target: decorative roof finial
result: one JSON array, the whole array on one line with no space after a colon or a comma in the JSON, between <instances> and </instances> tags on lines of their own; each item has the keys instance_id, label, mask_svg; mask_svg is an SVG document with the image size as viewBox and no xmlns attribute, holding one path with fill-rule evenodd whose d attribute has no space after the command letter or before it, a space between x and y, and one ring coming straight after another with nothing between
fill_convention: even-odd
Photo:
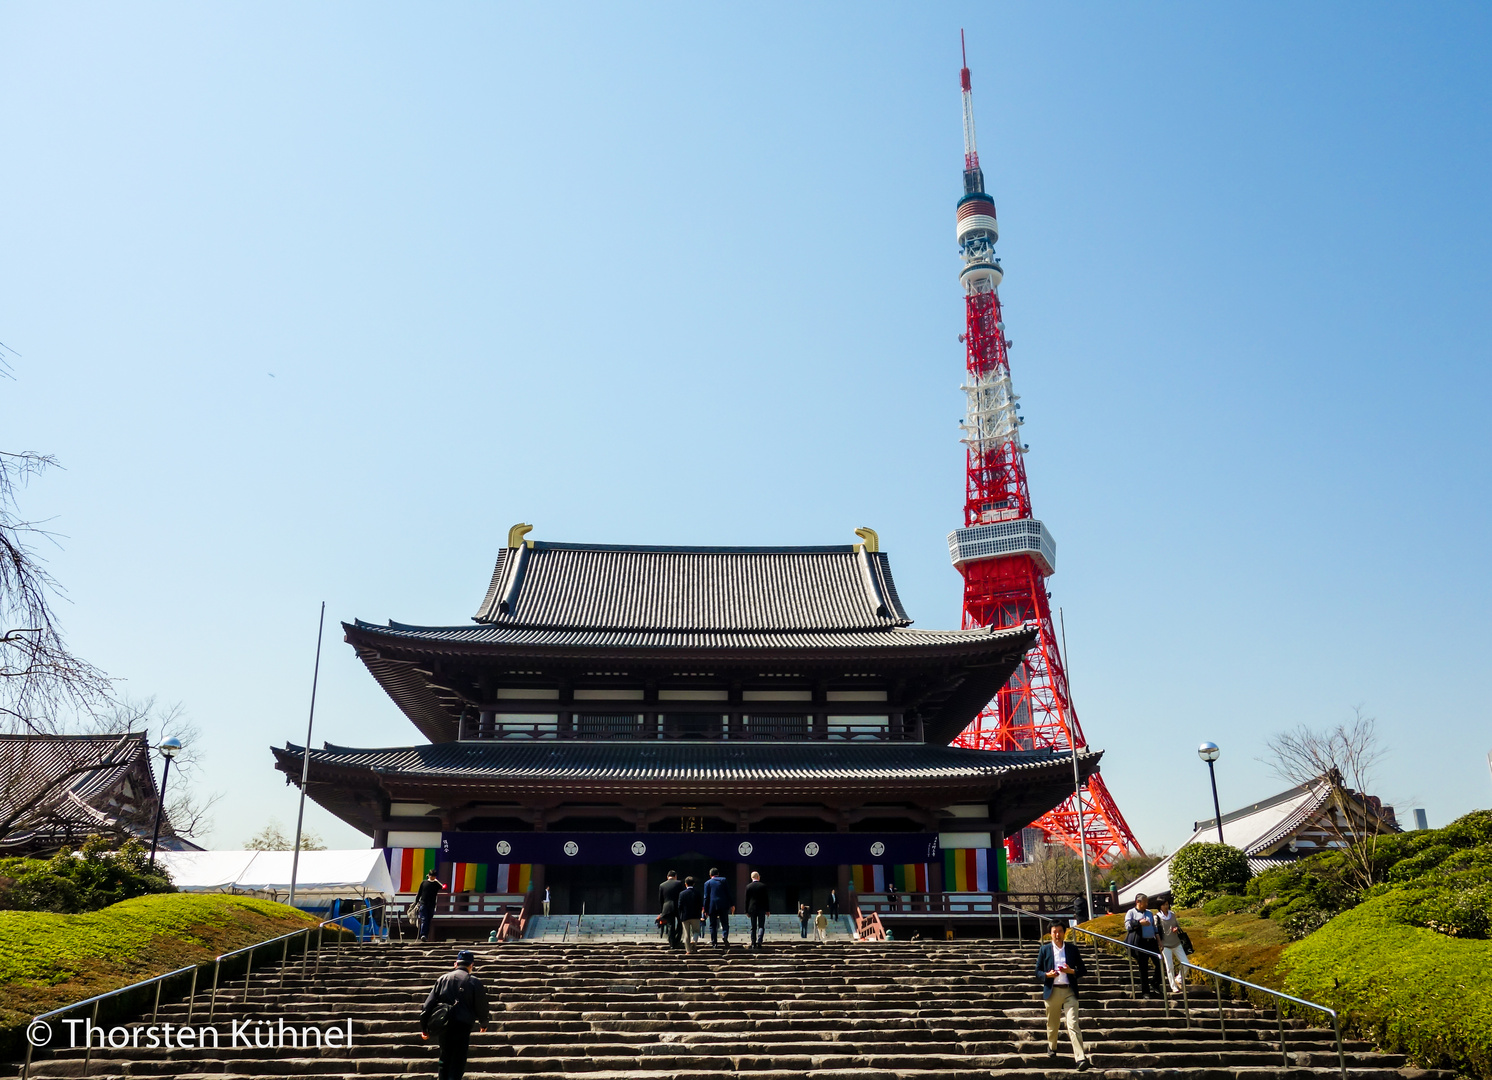
<instances>
[{"instance_id":1,"label":"decorative roof finial","mask_svg":"<svg viewBox=\"0 0 1492 1080\"><path fill-rule=\"evenodd\" d=\"M507 546L511 549L517 549L524 545L524 537L535 527L531 524L520 523L510 527ZM529 545L532 546L532 541L528 541Z\"/></svg>"},{"instance_id":2,"label":"decorative roof finial","mask_svg":"<svg viewBox=\"0 0 1492 1080\"><path fill-rule=\"evenodd\" d=\"M860 527L855 530L855 534L864 540L864 548L866 552L879 552L879 541L877 532L869 527Z\"/></svg>"}]
</instances>

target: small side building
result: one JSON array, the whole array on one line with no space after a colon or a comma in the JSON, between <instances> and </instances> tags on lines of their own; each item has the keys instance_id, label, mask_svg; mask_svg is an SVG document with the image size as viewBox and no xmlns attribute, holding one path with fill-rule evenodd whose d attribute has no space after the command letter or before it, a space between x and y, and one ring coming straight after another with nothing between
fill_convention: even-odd
<instances>
[{"instance_id":1,"label":"small side building","mask_svg":"<svg viewBox=\"0 0 1492 1080\"><path fill-rule=\"evenodd\" d=\"M1223 842L1244 851L1253 874L1350 842L1355 837L1367 834L1368 826L1380 833L1401 831L1392 807L1386 806L1377 798L1344 788L1339 775L1328 774L1222 816ZM1174 852L1155 867L1117 891L1121 906L1132 906L1136 895L1143 893L1152 899L1171 895L1169 869ZM1194 832L1182 847L1195 842L1217 842L1217 819L1194 822Z\"/></svg>"}]
</instances>

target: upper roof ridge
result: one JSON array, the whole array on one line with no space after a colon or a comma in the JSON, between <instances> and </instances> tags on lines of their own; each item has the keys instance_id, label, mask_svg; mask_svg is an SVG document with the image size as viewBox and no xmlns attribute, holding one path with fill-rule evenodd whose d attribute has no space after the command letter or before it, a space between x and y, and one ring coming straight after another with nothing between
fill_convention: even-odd
<instances>
[{"instance_id":1,"label":"upper roof ridge","mask_svg":"<svg viewBox=\"0 0 1492 1080\"><path fill-rule=\"evenodd\" d=\"M631 631L770 632L849 631L904 627L913 622L898 597L886 555L872 544L793 546L698 546L586 544L523 540L500 552L485 596L473 619L478 623L515 628L572 629Z\"/></svg>"}]
</instances>

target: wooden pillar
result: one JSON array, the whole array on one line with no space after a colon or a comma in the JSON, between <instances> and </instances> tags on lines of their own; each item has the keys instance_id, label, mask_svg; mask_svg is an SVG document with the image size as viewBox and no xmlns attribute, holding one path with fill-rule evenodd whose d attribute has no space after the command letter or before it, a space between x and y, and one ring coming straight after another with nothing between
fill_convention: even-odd
<instances>
[{"instance_id":1,"label":"wooden pillar","mask_svg":"<svg viewBox=\"0 0 1492 1080\"><path fill-rule=\"evenodd\" d=\"M648 680L645 684L644 693L641 737L647 739L657 739L660 734L660 714L658 710L658 690L656 681Z\"/></svg>"},{"instance_id":2,"label":"wooden pillar","mask_svg":"<svg viewBox=\"0 0 1492 1080\"><path fill-rule=\"evenodd\" d=\"M559 687L557 733L561 738L574 734L574 699L573 686L569 678L561 678Z\"/></svg>"},{"instance_id":3,"label":"wooden pillar","mask_svg":"<svg viewBox=\"0 0 1492 1080\"><path fill-rule=\"evenodd\" d=\"M648 896L648 866L645 862L634 865L633 900L632 905L634 914L642 915L649 913Z\"/></svg>"},{"instance_id":4,"label":"wooden pillar","mask_svg":"<svg viewBox=\"0 0 1492 1080\"><path fill-rule=\"evenodd\" d=\"M640 861L634 868L632 909L634 914L641 915L649 913L648 864ZM638 811L636 817L636 832L647 833L648 827L645 811Z\"/></svg>"},{"instance_id":5,"label":"wooden pillar","mask_svg":"<svg viewBox=\"0 0 1492 1080\"><path fill-rule=\"evenodd\" d=\"M733 682L729 690L728 706L729 711L726 717L726 739L740 739L745 736L743 704L743 694L740 682Z\"/></svg>"},{"instance_id":6,"label":"wooden pillar","mask_svg":"<svg viewBox=\"0 0 1492 1080\"><path fill-rule=\"evenodd\" d=\"M744 859L737 855L735 882L735 899L738 910L744 911L745 891L749 880L750 864ZM741 812L738 819L737 830L738 834L745 833L750 830L750 823L745 812Z\"/></svg>"},{"instance_id":7,"label":"wooden pillar","mask_svg":"<svg viewBox=\"0 0 1492 1080\"><path fill-rule=\"evenodd\" d=\"M851 882L851 868L849 864L842 864L837 867L837 884L836 893L839 903L840 915L853 914L853 908ZM837 824L837 831L842 833L849 832L849 823L845 814L841 811Z\"/></svg>"}]
</instances>

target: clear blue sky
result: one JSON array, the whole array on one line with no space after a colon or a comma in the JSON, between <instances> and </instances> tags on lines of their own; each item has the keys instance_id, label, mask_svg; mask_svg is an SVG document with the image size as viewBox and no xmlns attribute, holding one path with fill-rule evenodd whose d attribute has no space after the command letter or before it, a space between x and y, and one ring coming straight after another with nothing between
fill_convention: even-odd
<instances>
[{"instance_id":1,"label":"clear blue sky","mask_svg":"<svg viewBox=\"0 0 1492 1080\"><path fill-rule=\"evenodd\" d=\"M1489 698L1489 129L1492 11L1476 5L784 5L756 9L534 5L8 3L0 7L0 340L20 354L0 391L1 445L55 452L67 467L25 492L26 506L66 536L51 565L72 596L64 614L75 646L139 694L180 702L207 729L208 786L227 790L213 842L234 847L272 816L293 823L296 798L272 769L268 745L303 738L318 601L329 603L317 737L352 746L408 744L416 734L341 642L336 619L462 623L475 609L509 524L530 520L544 540L713 544L846 543L860 524L878 528L918 626L956 626L961 592L944 544L962 505L962 307L953 224L961 180L957 30L967 27L983 162L1001 213L1006 308L1036 508L1060 544L1053 602L1064 608L1077 708L1119 802L1147 847L1174 846L1211 807L1196 743L1215 739L1225 807L1278 789L1259 758L1272 731L1375 714L1391 749L1379 789L1402 809L1423 805L1435 825L1491 800ZM309 818L332 844L362 845L361 836L315 809Z\"/></svg>"}]
</instances>

